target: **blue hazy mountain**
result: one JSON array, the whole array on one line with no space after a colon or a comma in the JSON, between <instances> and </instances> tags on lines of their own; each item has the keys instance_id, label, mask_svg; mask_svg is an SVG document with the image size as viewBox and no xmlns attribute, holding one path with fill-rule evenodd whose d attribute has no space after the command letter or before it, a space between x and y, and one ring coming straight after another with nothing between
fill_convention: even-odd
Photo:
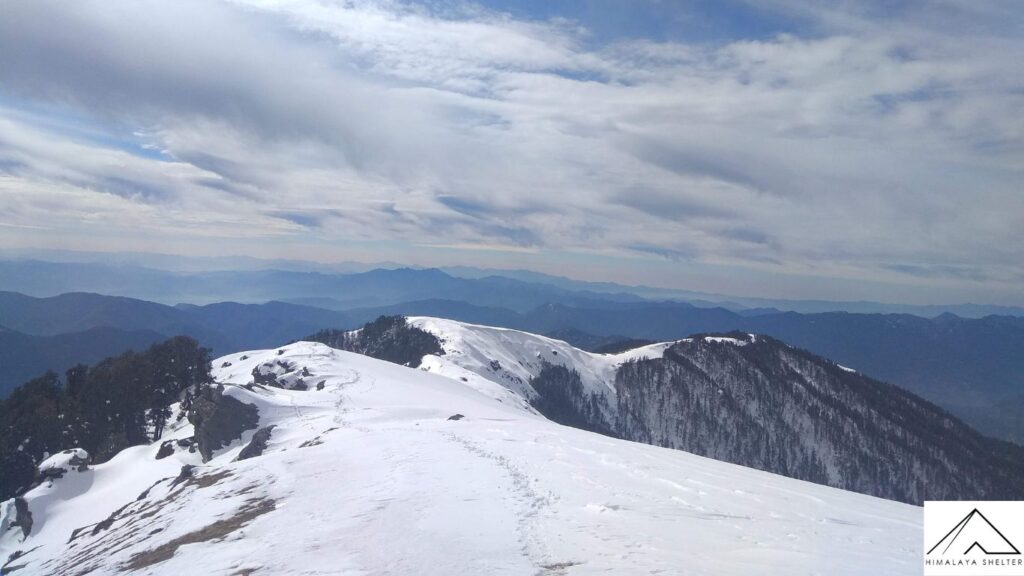
<instances>
[{"instance_id":1,"label":"blue hazy mountain","mask_svg":"<svg viewBox=\"0 0 1024 576\"><path fill-rule=\"evenodd\" d=\"M105 358L130 350L140 350L165 339L164 335L151 330L125 330L108 327L96 327L84 331L48 336L34 336L0 327L0 399L13 388L50 370L61 374L76 364L93 364Z\"/></svg>"},{"instance_id":2,"label":"blue hazy mountain","mask_svg":"<svg viewBox=\"0 0 1024 576\"><path fill-rule=\"evenodd\" d=\"M439 299L459 300L481 306L504 307L523 312L549 302L585 307L589 303L660 301L687 302L703 308L721 307L747 315L791 311L806 313L841 311L860 313L902 313L931 318L949 312L968 319L994 315L1024 316L1024 307L974 304L914 305L871 302L844 302L820 300L787 300L732 296L693 291L582 281L530 271L454 267L439 269L402 268L392 264L368 270L366 264L352 263L321 265L289 261L262 260L246 257L219 257L214 259L154 256L147 259L144 254L112 255L91 255L92 261L0 260L0 289L38 296L52 296L69 292L90 292L131 297L168 304L183 302L202 304L226 301L256 303L277 300L336 310L393 305L409 301Z\"/></svg>"},{"instance_id":3,"label":"blue hazy mountain","mask_svg":"<svg viewBox=\"0 0 1024 576\"><path fill-rule=\"evenodd\" d=\"M218 352L275 345L326 328L348 328L385 314L430 315L489 325L505 326L542 334L571 329L601 339L675 340L695 333L737 330L767 334L854 368L863 373L893 383L944 406L984 432L1017 441L1024 439L1024 410L1018 401L1024 391L1024 318L1012 316L961 317L947 313L930 318L906 314L874 314L835 312L804 314L765 308L739 310L673 301L653 302L625 292L600 292L615 285L579 285L583 290L502 277L460 278L436 269L392 269L350 274L285 271L241 271L178 273L127 266L0 261L0 285L47 292L77 285L123 293L150 292L170 297L193 294L200 305L171 306L132 298L76 293L39 299L12 293L0 293L0 325L27 335L50 336L105 327L128 331L148 330L167 336L188 334ZM231 302L205 303L215 294L235 294ZM32 361L31 365L43 372L49 365ZM281 295L292 302L271 302Z\"/></svg>"},{"instance_id":4,"label":"blue hazy mountain","mask_svg":"<svg viewBox=\"0 0 1024 576\"><path fill-rule=\"evenodd\" d=\"M88 292L129 297L167 304L183 302L206 304L224 301L261 303L273 300L315 302L321 307L339 310L352 308L384 306L410 301L444 298L484 306L502 307L523 312L548 302L580 306L610 302L640 302L644 299L634 294L575 290L499 277L472 279L454 277L436 269L379 269L358 273L332 273L286 270L243 270L200 272L175 272L135 266L86 263L57 263L27 260L23 261L0 261L0 289L41 297L73 292Z\"/></svg>"},{"instance_id":5,"label":"blue hazy mountain","mask_svg":"<svg viewBox=\"0 0 1024 576\"><path fill-rule=\"evenodd\" d=\"M221 303L202 306L182 305L174 307L135 299L84 293L73 293L47 298L35 298L11 292L0 292L0 325L7 327L0 334L0 398L16 386L51 369L60 372L77 363L92 363L105 357L119 354L128 349L141 349L155 342L177 335L191 336L218 355L242 349L255 349L277 346L324 327L354 325L344 313L278 302L255 305Z\"/></svg>"}]
</instances>

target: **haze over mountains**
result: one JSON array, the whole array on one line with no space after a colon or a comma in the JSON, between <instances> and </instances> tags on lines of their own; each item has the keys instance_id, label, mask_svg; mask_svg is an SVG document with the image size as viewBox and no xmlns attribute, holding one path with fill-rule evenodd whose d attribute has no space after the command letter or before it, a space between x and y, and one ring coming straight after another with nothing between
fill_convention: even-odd
<instances>
[{"instance_id":1,"label":"haze over mountains","mask_svg":"<svg viewBox=\"0 0 1024 576\"><path fill-rule=\"evenodd\" d=\"M184 273L92 264L67 264L1 261L0 287L38 292L80 287L117 293L238 293L236 300L254 300L259 304L220 303L167 305L130 298L78 293L40 299L9 292L0 295L0 341L3 345L0 393L50 368L60 372L79 362L92 362L128 348L140 349L164 337L180 334L191 335L218 353L277 345L326 328L352 328L383 314L428 315L558 336L586 349L611 346L621 339L657 341L680 339L696 333L738 330L769 335L903 387L949 409L987 434L1018 441L1024 438L1024 408L1020 402L1024 357L1024 318L1012 316L965 318L946 313L932 319L915 315L833 312L807 314L760 309L730 309L705 302L656 301L623 291L629 287L562 280L561 286L501 277L459 278L438 270L393 269L346 274L282 271L240 271ZM538 281L547 277L529 272L526 276ZM263 301L277 297L289 298L291 302ZM596 289L585 291L571 289L582 286Z\"/></svg>"},{"instance_id":2,"label":"haze over mountains","mask_svg":"<svg viewBox=\"0 0 1024 576\"><path fill-rule=\"evenodd\" d=\"M807 313L842 311L862 313L903 313L929 317L950 313L967 318L1000 315L1024 316L1024 307L981 304L914 305L859 301L784 300L627 285L604 282L588 282L524 270L486 269L461 266L444 268L404 268L396 264L371 265L352 263L325 265L286 261L266 261L246 257L206 259L141 255L118 262L74 262L22 259L0 259L0 289L36 296L53 296L69 292L90 292L148 300L172 305L182 302L201 304L225 301L261 303L271 300L289 301L336 309L394 304L413 300L443 298L485 306L498 306L523 311L545 303L560 303L664 301L686 302L702 307L721 307L749 314L783 311ZM415 282L396 286L396 282L404 277Z\"/></svg>"}]
</instances>

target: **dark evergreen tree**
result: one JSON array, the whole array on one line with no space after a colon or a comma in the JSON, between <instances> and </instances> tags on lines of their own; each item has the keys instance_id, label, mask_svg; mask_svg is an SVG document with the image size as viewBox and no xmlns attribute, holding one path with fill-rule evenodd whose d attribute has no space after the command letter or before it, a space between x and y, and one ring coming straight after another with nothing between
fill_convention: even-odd
<instances>
[{"instance_id":1,"label":"dark evergreen tree","mask_svg":"<svg viewBox=\"0 0 1024 576\"><path fill-rule=\"evenodd\" d=\"M37 465L45 458L67 447L76 445L79 441L82 430L79 408L75 400L65 393L55 373L49 372L17 388L8 398L0 402L0 500L4 500L29 486L34 479Z\"/></svg>"},{"instance_id":2,"label":"dark evergreen tree","mask_svg":"<svg viewBox=\"0 0 1024 576\"><path fill-rule=\"evenodd\" d=\"M531 403L539 412L555 422L583 429L606 434L613 433L605 415L609 410L604 397L596 394L586 394L578 372L562 366L545 363L539 375L530 380L530 384L539 395L531 399Z\"/></svg>"},{"instance_id":3,"label":"dark evergreen tree","mask_svg":"<svg viewBox=\"0 0 1024 576\"><path fill-rule=\"evenodd\" d=\"M424 356L429 354L440 355L444 354L441 344L435 336L423 330L409 325L404 316L381 316L360 329L351 331L333 330L322 330L303 339L307 341L319 342L338 349L362 354L395 363L412 367L418 367Z\"/></svg>"},{"instance_id":4,"label":"dark evergreen tree","mask_svg":"<svg viewBox=\"0 0 1024 576\"><path fill-rule=\"evenodd\" d=\"M146 385L148 396L146 402L147 418L152 440L160 440L167 420L170 416L169 406L180 399L183 391L210 382L210 362L209 351L198 346L194 340L186 337L178 337L153 346L147 353L145 369L150 372Z\"/></svg>"},{"instance_id":5,"label":"dark evergreen tree","mask_svg":"<svg viewBox=\"0 0 1024 576\"><path fill-rule=\"evenodd\" d=\"M81 364L77 364L66 371L65 376L66 390L71 397L79 398L86 381L88 373L88 366Z\"/></svg>"},{"instance_id":6,"label":"dark evergreen tree","mask_svg":"<svg viewBox=\"0 0 1024 576\"><path fill-rule=\"evenodd\" d=\"M38 464L49 455L68 448L79 447L88 451L94 462L102 462L129 446L146 443L160 438L170 414L170 405L179 400L187 400L188 390L210 381L210 353L191 338L177 337L155 345L142 353L128 352L120 356L106 359L91 368L76 366L66 373L66 386L62 386L56 374L49 373L18 388L6 399L0 402L0 501L21 492L33 482Z\"/></svg>"}]
</instances>

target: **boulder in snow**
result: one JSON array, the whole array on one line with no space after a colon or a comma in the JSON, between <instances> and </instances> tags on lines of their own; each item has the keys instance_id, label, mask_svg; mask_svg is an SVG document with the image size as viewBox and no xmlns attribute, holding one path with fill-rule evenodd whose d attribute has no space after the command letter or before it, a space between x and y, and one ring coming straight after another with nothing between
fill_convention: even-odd
<instances>
[{"instance_id":1,"label":"boulder in snow","mask_svg":"<svg viewBox=\"0 0 1024 576\"><path fill-rule=\"evenodd\" d=\"M259 411L254 405L245 403L224 394L218 389L211 387L204 387L193 402L187 418L195 427L195 442L205 463L213 457L213 452L240 438L243 432L259 425Z\"/></svg>"},{"instance_id":2,"label":"boulder in snow","mask_svg":"<svg viewBox=\"0 0 1024 576\"><path fill-rule=\"evenodd\" d=\"M243 460L262 455L263 452L266 448L272 432L275 427L274 424L261 428L255 433L249 442L238 455L237 460Z\"/></svg>"},{"instance_id":3,"label":"boulder in snow","mask_svg":"<svg viewBox=\"0 0 1024 576\"><path fill-rule=\"evenodd\" d=\"M88 469L89 455L86 450L79 448L75 448L62 451L44 460L38 467L38 475L40 481L51 480L61 478L68 472L72 470L82 472Z\"/></svg>"}]
</instances>

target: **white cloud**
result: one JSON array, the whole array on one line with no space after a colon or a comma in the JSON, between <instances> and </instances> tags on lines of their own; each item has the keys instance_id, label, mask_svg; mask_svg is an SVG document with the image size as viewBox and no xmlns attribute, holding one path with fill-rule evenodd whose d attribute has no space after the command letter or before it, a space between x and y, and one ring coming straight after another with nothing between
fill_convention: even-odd
<instances>
[{"instance_id":1,"label":"white cloud","mask_svg":"<svg viewBox=\"0 0 1024 576\"><path fill-rule=\"evenodd\" d=\"M104 212L130 226L210 236L250 236L253 253L287 236L338 245L357 242L527 251L542 263L546 254L665 255L652 269L677 266L679 261L744 267L752 270L912 283L976 285L980 299L989 285L1004 290L1023 277L1021 172L1024 168L1024 57L1020 35L987 34L983 23L1006 15L972 11L968 29L957 31L932 8L884 21L872 13L808 9L780 1L779 10L800 11L819 25L815 34L704 44L627 39L595 47L582 27L566 21L524 21L467 4L440 9L389 1L241 0L231 3L138 1L4 2L0 41L0 171L5 174L6 227L32 225L47 212L103 235L102 225L78 216ZM163 153L140 155L142 145Z\"/></svg>"}]
</instances>

